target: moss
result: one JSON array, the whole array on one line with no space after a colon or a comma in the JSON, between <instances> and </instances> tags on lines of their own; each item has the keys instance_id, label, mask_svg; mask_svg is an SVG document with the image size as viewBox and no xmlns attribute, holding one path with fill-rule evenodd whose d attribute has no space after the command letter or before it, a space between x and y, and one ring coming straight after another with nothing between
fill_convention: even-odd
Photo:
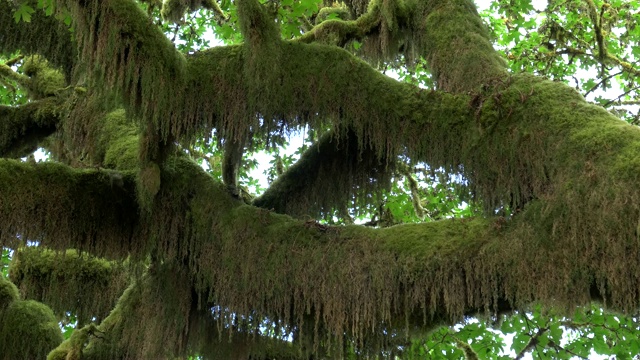
<instances>
[{"instance_id":1,"label":"moss","mask_svg":"<svg viewBox=\"0 0 640 360\"><path fill-rule=\"evenodd\" d=\"M22 72L31 79L27 88L32 99L40 99L46 97L55 95L67 85L63 74L57 70L50 67L47 60L37 55L26 57L22 66Z\"/></svg>"},{"instance_id":2,"label":"moss","mask_svg":"<svg viewBox=\"0 0 640 360\"><path fill-rule=\"evenodd\" d=\"M0 277L0 311L6 307L11 303L19 298L19 293L17 287L10 281L4 277Z\"/></svg>"},{"instance_id":3,"label":"moss","mask_svg":"<svg viewBox=\"0 0 640 360\"><path fill-rule=\"evenodd\" d=\"M0 235L0 242L13 248L19 247L20 242L14 234L19 234L24 238L40 242L41 245L60 250L70 248L75 248L82 251L89 250L94 254L123 259L131 254L132 239L138 219L138 211L135 194L135 178L133 173L115 173L93 169L77 170L57 163L40 163L36 164L0 159L0 221L3 231Z\"/></svg>"},{"instance_id":4,"label":"moss","mask_svg":"<svg viewBox=\"0 0 640 360\"><path fill-rule=\"evenodd\" d=\"M359 167L357 153L373 167L400 154L464 176L489 215L508 207L515 212L509 216L400 226L378 231L354 227L329 227L310 220L300 221L242 204L192 162L178 156L161 161L142 156L150 163L150 217L139 216L136 180L134 174L92 170L77 171L58 164L32 165L0 160L0 223L2 242L17 244L16 234L59 250L71 246L100 254L121 258L154 259L150 274L125 293L113 313L99 326L107 337L92 339L84 354L99 358L185 355L188 351L187 327L195 304L214 315L215 335L253 333L267 322L295 334L304 352L313 353L321 343L329 357L339 357L345 343L353 342L360 354L374 353L395 340L389 335L428 328L444 321L457 321L470 312L495 310L504 302L521 307L535 300L571 307L591 300L595 287L607 306L624 311L635 311L640 298L637 289L640 272L637 230L640 202L637 183L640 172L638 131L590 105L567 86L526 76L507 77L469 1L427 2L417 16L430 14L425 23L415 23L406 7L377 2L379 15L373 21L380 49L394 49L393 39L402 40L402 29L423 29L434 36L416 42L425 48L439 88L469 96L426 91L388 79L344 51L326 46L279 41L257 2L240 2L243 32L249 44L200 52L184 62L158 32L136 19L140 14L129 1L115 0L106 2L90 1L72 4L83 58L94 65L107 88L119 90L129 114L146 132L141 154L173 136L181 139L218 129L226 140L246 136L251 129L258 137L308 124L319 129L332 123L335 135L351 151L348 158L332 157L328 163ZM365 180L342 179L335 187L350 193L326 196L344 201L370 180L366 171L353 171ZM276 195L301 194L291 207L303 208L323 194L307 195L288 179ZM121 112L113 114L114 124L125 116ZM320 162L302 160L301 168ZM314 189L329 189L326 180Z\"/></svg>"},{"instance_id":5,"label":"moss","mask_svg":"<svg viewBox=\"0 0 640 360\"><path fill-rule=\"evenodd\" d=\"M150 210L153 204L154 199L160 189L161 183L161 171L159 167L156 163L150 162L141 169L138 175L138 185L137 187L138 199L141 209Z\"/></svg>"},{"instance_id":6,"label":"moss","mask_svg":"<svg viewBox=\"0 0 640 360\"><path fill-rule=\"evenodd\" d=\"M86 63L95 83L89 84L99 89L110 89L110 94L117 94L133 118L139 119L144 124L143 128L151 128L160 139L166 141L171 129L172 121L179 119L182 113L181 105L185 76L185 65L184 58L156 26L150 26L150 22L138 5L127 0L97 1L81 5L75 1L67 0L58 4L71 9L76 38L80 51L80 59ZM141 153L159 145L154 137L150 137L152 143L142 144Z\"/></svg>"},{"instance_id":7,"label":"moss","mask_svg":"<svg viewBox=\"0 0 640 360\"><path fill-rule=\"evenodd\" d=\"M427 18L418 17L413 21L420 24L420 28L426 36L422 36L419 53L428 61L430 70L439 89L452 92L461 93L477 89L489 80L503 78L506 74L506 63L493 48L491 42L488 31L482 22L473 3L469 0L454 0L442 5L436 1L428 1L423 11Z\"/></svg>"},{"instance_id":8,"label":"moss","mask_svg":"<svg viewBox=\"0 0 640 360\"><path fill-rule=\"evenodd\" d=\"M215 1L211 0L164 0L162 4L161 14L164 20L176 23L180 23L186 11L196 11L202 8L208 9L214 11L215 14L222 19L225 19L225 15Z\"/></svg>"},{"instance_id":9,"label":"moss","mask_svg":"<svg viewBox=\"0 0 640 360\"><path fill-rule=\"evenodd\" d=\"M83 359L83 351L86 344L90 341L92 336L100 336L99 331L93 323L88 325L74 330L70 338L66 340L47 355L47 360L79 360Z\"/></svg>"},{"instance_id":10,"label":"moss","mask_svg":"<svg viewBox=\"0 0 640 360\"><path fill-rule=\"evenodd\" d=\"M182 18L187 10L190 1L180 0L164 0L162 4L161 14L164 20L176 23L181 22Z\"/></svg>"},{"instance_id":11,"label":"moss","mask_svg":"<svg viewBox=\"0 0 640 360\"><path fill-rule=\"evenodd\" d=\"M129 277L126 264L110 262L71 250L61 253L54 252L34 247L26 247L15 252L9 271L9 275L13 282L22 290L23 298L36 300L48 304L60 317L70 310L76 317L80 325L85 324L91 320L99 321L105 317L113 307L117 299L128 285Z\"/></svg>"},{"instance_id":12,"label":"moss","mask_svg":"<svg viewBox=\"0 0 640 360\"><path fill-rule=\"evenodd\" d=\"M16 23L13 17L14 10L14 3L3 0L0 4L0 30L5 35L0 45L0 53L9 56L19 51L26 55L37 54L44 57L56 67L61 68L67 80L70 80L72 69L76 62L76 48L72 42L68 26L52 16L45 16L44 11L38 11L33 14L29 23L23 21ZM29 0L30 5L34 10L37 6L35 0Z\"/></svg>"},{"instance_id":13,"label":"moss","mask_svg":"<svg viewBox=\"0 0 640 360\"><path fill-rule=\"evenodd\" d=\"M381 157L370 147L360 148L357 136L352 132L342 137L333 133L326 134L303 154L300 160L274 182L267 191L252 202L256 206L299 217L318 216L332 217L335 210L348 203L353 209L363 209L366 203L375 203L374 198L390 186L390 180L394 164Z\"/></svg>"},{"instance_id":14,"label":"moss","mask_svg":"<svg viewBox=\"0 0 640 360\"><path fill-rule=\"evenodd\" d=\"M78 341L75 345L81 344L83 359L146 358L166 358L184 355L187 351L186 336L189 323L189 316L192 306L191 285L183 272L165 263L153 268L125 291L115 308L97 328L88 328L89 332L84 333L89 340L88 344ZM58 352L69 351L79 348L73 344L62 345Z\"/></svg>"},{"instance_id":15,"label":"moss","mask_svg":"<svg viewBox=\"0 0 640 360\"><path fill-rule=\"evenodd\" d=\"M316 16L315 21L316 25L321 23L330 17L334 17L343 20L351 20L351 15L348 9L344 7L325 7L320 10Z\"/></svg>"},{"instance_id":16,"label":"moss","mask_svg":"<svg viewBox=\"0 0 640 360\"><path fill-rule=\"evenodd\" d=\"M131 170L136 169L139 165L138 153L139 145L139 140L137 128L126 118L126 114L124 110L120 109L107 114L104 119L104 125L100 132L100 138L99 142L104 152L102 163L104 167L120 170Z\"/></svg>"},{"instance_id":17,"label":"moss","mask_svg":"<svg viewBox=\"0 0 640 360\"><path fill-rule=\"evenodd\" d=\"M4 157L10 157L15 158L24 157L35 151L40 143L48 136L54 132L60 120L60 115L63 111L63 105L58 101L54 99L48 99L46 100L36 101L18 107L0 106L0 118L2 118L2 122L0 134L0 155Z\"/></svg>"},{"instance_id":18,"label":"moss","mask_svg":"<svg viewBox=\"0 0 640 360\"><path fill-rule=\"evenodd\" d=\"M3 359L40 359L45 358L48 353L62 342L63 338L55 317L50 309L44 305L35 301L29 300L16 300L0 312L0 346L3 350L1 355Z\"/></svg>"}]
</instances>

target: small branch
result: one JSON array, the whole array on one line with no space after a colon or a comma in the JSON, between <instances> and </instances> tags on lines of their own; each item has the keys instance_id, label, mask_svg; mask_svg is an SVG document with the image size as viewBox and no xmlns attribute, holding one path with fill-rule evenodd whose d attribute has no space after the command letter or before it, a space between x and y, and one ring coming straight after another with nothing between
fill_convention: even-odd
<instances>
[{"instance_id":1,"label":"small branch","mask_svg":"<svg viewBox=\"0 0 640 360\"><path fill-rule=\"evenodd\" d=\"M548 327L544 327L546 328L539 328L537 332L533 335L531 337L529 341L525 347L518 353L514 359L518 360L523 358L525 354L532 350L538 345L540 336L542 336L545 332L549 330Z\"/></svg>"},{"instance_id":2,"label":"small branch","mask_svg":"<svg viewBox=\"0 0 640 360\"><path fill-rule=\"evenodd\" d=\"M614 74L611 74L601 79L597 84L587 91L584 95L586 97L592 92L596 90L605 82L609 80L614 77L623 73L622 71L621 71Z\"/></svg>"},{"instance_id":3,"label":"small branch","mask_svg":"<svg viewBox=\"0 0 640 360\"><path fill-rule=\"evenodd\" d=\"M30 78L27 76L18 73L13 70L10 65L4 64L0 64L0 76L1 76L7 79L12 80L19 84L21 86L28 88L30 85Z\"/></svg>"},{"instance_id":4,"label":"small branch","mask_svg":"<svg viewBox=\"0 0 640 360\"><path fill-rule=\"evenodd\" d=\"M380 24L379 11L374 9L362 15L356 20L344 20L334 19L325 21L315 26L309 31L295 40L304 43L312 43L317 41L326 42L330 40L335 46L342 46L351 40L359 40L363 38Z\"/></svg>"},{"instance_id":5,"label":"small branch","mask_svg":"<svg viewBox=\"0 0 640 360\"><path fill-rule=\"evenodd\" d=\"M20 61L24 58L24 55L19 55L15 57L6 61L5 64L5 65L9 66L13 66L14 65Z\"/></svg>"},{"instance_id":6,"label":"small branch","mask_svg":"<svg viewBox=\"0 0 640 360\"><path fill-rule=\"evenodd\" d=\"M640 88L640 86L636 86L626 91L622 94L617 97L617 99L619 99ZM602 106L606 108L615 102L617 101L615 100L611 100L606 103ZM640 102L640 101L636 100L637 101L629 101L629 103L624 105L635 105ZM618 100L618 104L623 105L623 101Z\"/></svg>"},{"instance_id":7,"label":"small branch","mask_svg":"<svg viewBox=\"0 0 640 360\"><path fill-rule=\"evenodd\" d=\"M311 31L314 27L314 26L308 19L305 15L302 15L300 18L301 21L303 26L304 31Z\"/></svg>"},{"instance_id":8,"label":"small branch","mask_svg":"<svg viewBox=\"0 0 640 360\"><path fill-rule=\"evenodd\" d=\"M203 4L203 8L208 9L214 12L215 16L218 21L218 24L221 25L225 23L229 20L229 16L222 11L222 10L216 1L212 0L204 0L202 6Z\"/></svg>"},{"instance_id":9,"label":"small branch","mask_svg":"<svg viewBox=\"0 0 640 360\"><path fill-rule=\"evenodd\" d=\"M581 356L555 343L554 341L550 340L548 344L548 346L560 352L561 351L572 355L579 358L579 359L583 359L587 360L589 358Z\"/></svg>"},{"instance_id":10,"label":"small branch","mask_svg":"<svg viewBox=\"0 0 640 360\"><path fill-rule=\"evenodd\" d=\"M607 56L607 51L604 44L604 37L602 31L601 23L596 6L593 0L585 0L587 4L589 11L589 16L593 25L597 44L598 52L598 57L601 62L603 62Z\"/></svg>"}]
</instances>

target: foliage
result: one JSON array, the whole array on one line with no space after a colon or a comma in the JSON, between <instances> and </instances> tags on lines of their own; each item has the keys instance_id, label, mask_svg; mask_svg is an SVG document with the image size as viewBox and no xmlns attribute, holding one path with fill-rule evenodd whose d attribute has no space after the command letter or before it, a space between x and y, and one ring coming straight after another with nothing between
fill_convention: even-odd
<instances>
[{"instance_id":1,"label":"foliage","mask_svg":"<svg viewBox=\"0 0 640 360\"><path fill-rule=\"evenodd\" d=\"M638 124L639 114L635 108L624 105L636 105L640 86L637 82L638 74L635 64L640 56L636 45L640 39L640 31L638 27L640 5L633 1L549 1L546 7L535 9L531 0L514 1L495 1L484 13L496 40L496 44L510 61L510 68L515 71L530 72L569 84L599 104L615 112L631 123Z\"/></svg>"}]
</instances>

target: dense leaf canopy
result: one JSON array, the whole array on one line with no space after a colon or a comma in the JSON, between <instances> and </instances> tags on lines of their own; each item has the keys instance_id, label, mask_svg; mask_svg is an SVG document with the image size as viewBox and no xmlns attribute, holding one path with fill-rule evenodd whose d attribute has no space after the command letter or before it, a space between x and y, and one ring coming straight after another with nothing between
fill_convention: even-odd
<instances>
[{"instance_id":1,"label":"dense leaf canopy","mask_svg":"<svg viewBox=\"0 0 640 360\"><path fill-rule=\"evenodd\" d=\"M636 2L589 0L551 1L540 9L527 0L496 1L480 15L471 0L234 0L0 0L0 245L4 246L0 287L0 359L116 359L201 357L206 359L393 358L499 358L510 352L517 358L586 358L596 353L628 358L640 351L637 315L640 303L640 145L638 94L640 19ZM273 157L266 190L251 173L257 152ZM285 151L292 135L304 142L294 155ZM46 161L35 162L35 153L47 153Z\"/></svg>"}]
</instances>

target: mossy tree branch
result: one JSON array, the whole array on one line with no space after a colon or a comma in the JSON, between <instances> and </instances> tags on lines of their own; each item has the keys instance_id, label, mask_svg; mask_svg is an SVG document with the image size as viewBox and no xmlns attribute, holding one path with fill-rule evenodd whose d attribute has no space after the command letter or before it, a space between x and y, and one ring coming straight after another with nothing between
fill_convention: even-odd
<instances>
[{"instance_id":1,"label":"mossy tree branch","mask_svg":"<svg viewBox=\"0 0 640 360\"><path fill-rule=\"evenodd\" d=\"M24 157L34 152L41 142L47 137L54 133L60 121L60 100L53 98L49 98L14 107L0 105L0 152L0 156L4 157L15 158Z\"/></svg>"},{"instance_id":2,"label":"mossy tree branch","mask_svg":"<svg viewBox=\"0 0 640 360\"><path fill-rule=\"evenodd\" d=\"M218 127L228 131L251 128L262 115L268 131L305 124L326 125L330 120L338 132L355 133L344 142L383 160L401 154L451 172L461 172L490 215L505 205L522 211L512 217L453 220L375 230L352 226L328 227L312 221L301 221L241 203L196 165L180 156L168 156L157 171L162 179L144 217L135 186L141 174L96 170L78 170L59 164L27 164L0 159L0 240L4 245L19 246L19 238L39 241L42 246L61 250L71 247L112 258L153 259L153 265L175 264L168 273L156 268L158 279L169 279L140 296L144 309L122 299L120 308L100 325L107 348L139 350L142 343L162 353L147 353L162 357L188 349L186 323L195 300L217 310L221 326L233 327L242 314L246 329L255 329L267 319L291 330L302 327L306 316L315 317L321 342L331 340L339 347L346 337L361 346L387 343L384 336L458 320L466 313L499 310L503 304L522 308L534 300L570 307L603 298L608 308L635 312L640 301L640 271L637 226L640 217L639 162L640 130L624 124L562 84L522 75L507 78L469 2L456 0L431 6L426 24L430 34L429 60L440 89L469 95L453 95L438 91L426 91L388 79L342 50L326 46L275 41L256 32L254 44L203 51L184 60L157 30L151 29L131 1L65 1L72 7L82 58L97 68L92 75L122 96L129 111L114 117L139 119L155 140L169 134L181 139ZM244 30L249 36L262 10L257 2L248 2ZM259 52L262 40L276 51L277 57ZM463 27L457 34L451 29L453 23ZM110 143L116 136L96 137ZM142 321L147 313L156 316L147 322Z\"/></svg>"},{"instance_id":3,"label":"mossy tree branch","mask_svg":"<svg viewBox=\"0 0 640 360\"><path fill-rule=\"evenodd\" d=\"M129 173L123 174L105 170L77 170L57 163L43 163L33 164L4 159L0 159L0 203L2 222L0 240L4 245L17 249L22 242L15 235L20 234L21 238L40 241L43 246L59 250L73 248L81 250L90 249L94 254L123 259L127 256L134 238L134 232L138 219L138 208L135 198L135 178Z\"/></svg>"},{"instance_id":4,"label":"mossy tree branch","mask_svg":"<svg viewBox=\"0 0 640 360\"><path fill-rule=\"evenodd\" d=\"M14 251L9 276L10 280L19 288L23 298L36 300L44 303L51 307L60 319L69 311L75 316L80 327L92 321L101 322L113 308L116 302L128 285L135 272L133 266L128 266L123 262L111 262L72 250L64 252L55 252L38 247L27 247Z\"/></svg>"},{"instance_id":5,"label":"mossy tree branch","mask_svg":"<svg viewBox=\"0 0 640 360\"><path fill-rule=\"evenodd\" d=\"M347 132L343 137L333 132L326 134L303 154L298 162L281 175L277 179L261 196L253 201L253 205L280 213L298 217L333 216L332 211L365 199L371 203L371 197L390 186L390 176L393 172L394 163L366 145L363 149L353 132ZM354 207L364 206L363 202Z\"/></svg>"}]
</instances>

